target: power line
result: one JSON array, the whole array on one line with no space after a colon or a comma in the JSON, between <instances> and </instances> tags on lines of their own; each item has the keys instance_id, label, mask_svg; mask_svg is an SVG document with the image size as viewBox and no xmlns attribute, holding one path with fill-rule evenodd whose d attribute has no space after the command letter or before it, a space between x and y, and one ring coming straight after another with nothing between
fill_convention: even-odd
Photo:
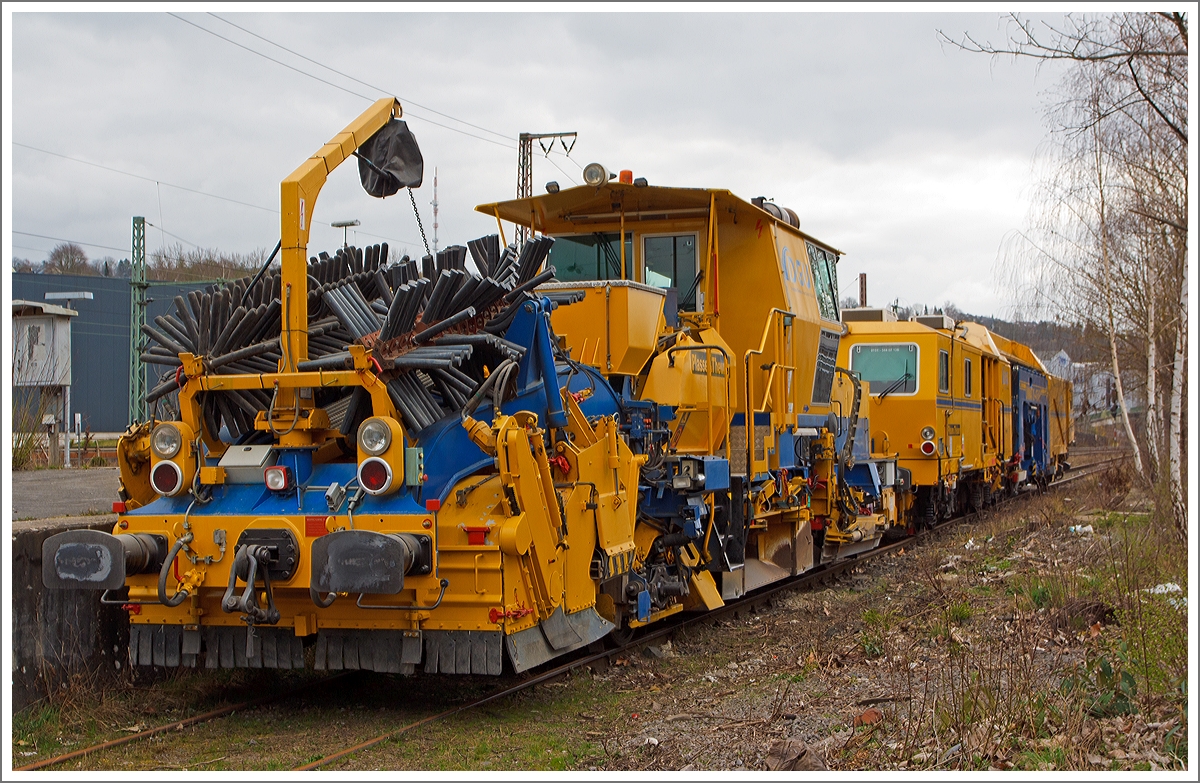
<instances>
[{"instance_id":1,"label":"power line","mask_svg":"<svg viewBox=\"0 0 1200 783\"><path fill-rule=\"evenodd\" d=\"M186 187L89 161L14 141L13 145L79 163L144 181L162 185L187 192L265 211L278 215L279 209L273 209L207 192ZM370 234L386 240L406 244L416 244L414 240L399 239ZM313 220L313 223L329 226L329 222ZM24 248L33 250L37 248Z\"/></svg>"},{"instance_id":2,"label":"power line","mask_svg":"<svg viewBox=\"0 0 1200 783\"><path fill-rule=\"evenodd\" d=\"M345 78L382 93L392 92L363 81L353 76L333 68L243 27L223 18L209 11L209 15L252 36ZM397 95L403 103L412 105L454 121L500 137L509 140L511 136L461 119Z\"/></svg>"},{"instance_id":3,"label":"power line","mask_svg":"<svg viewBox=\"0 0 1200 783\"><path fill-rule=\"evenodd\" d=\"M160 232L172 237L200 250L200 246L195 243L188 240L171 232L167 231L160 226L155 225L149 221L146 221L146 225L158 228Z\"/></svg>"},{"instance_id":4,"label":"power line","mask_svg":"<svg viewBox=\"0 0 1200 783\"><path fill-rule=\"evenodd\" d=\"M13 145L90 166L157 184L163 185L180 190L274 213L279 215L279 210L266 207L186 187L89 161L36 147L19 142L13 141Z\"/></svg>"},{"instance_id":5,"label":"power line","mask_svg":"<svg viewBox=\"0 0 1200 783\"><path fill-rule=\"evenodd\" d=\"M557 169L573 183L577 185L579 184L574 178L573 176L568 173L563 169L553 160L547 155L547 160Z\"/></svg>"},{"instance_id":6,"label":"power line","mask_svg":"<svg viewBox=\"0 0 1200 783\"><path fill-rule=\"evenodd\" d=\"M301 70L293 66L271 57L248 47L220 34L196 24L173 13L167 12L169 16L234 45L244 50L269 60L289 69L360 98L370 103L371 99L354 91Z\"/></svg>"},{"instance_id":7,"label":"power line","mask_svg":"<svg viewBox=\"0 0 1200 783\"><path fill-rule=\"evenodd\" d=\"M206 12L212 17L245 33L326 70L381 93L396 95L395 91L385 89L364 81L296 51L217 15L211 12ZM296 72L359 97L370 100L359 94L245 46L215 32L190 22L174 14L168 14L176 18L237 46L247 51L284 66ZM403 103L412 105L459 123L508 140L512 136L461 119L397 95ZM482 137L432 120L410 112L405 115L454 132L511 149L517 149L513 145ZM582 171L584 167L568 155L551 149L547 154L547 159L552 154L562 154Z\"/></svg>"},{"instance_id":8,"label":"power line","mask_svg":"<svg viewBox=\"0 0 1200 783\"><path fill-rule=\"evenodd\" d=\"M236 46L244 50L287 68L295 72L370 102L374 102L370 98L340 85L334 83L250 48L227 37L189 21L173 13L168 12L169 15L198 29ZM514 149L511 145L487 138L410 113L408 116L442 128L490 143Z\"/></svg>"},{"instance_id":9,"label":"power line","mask_svg":"<svg viewBox=\"0 0 1200 783\"><path fill-rule=\"evenodd\" d=\"M13 230L12 233L46 239L59 242L64 242L81 245L124 252L128 252L130 248L120 248L93 243L44 235L21 231Z\"/></svg>"},{"instance_id":10,"label":"power line","mask_svg":"<svg viewBox=\"0 0 1200 783\"><path fill-rule=\"evenodd\" d=\"M249 35L326 70L376 91L396 95L403 103L413 105L464 125L507 139L512 137L503 133L469 122L400 96L394 91L379 87L332 67L276 42L211 12L206 12L212 17ZM574 184L579 185L578 181L564 170L551 158L551 154L562 154L582 172L585 167L570 156L569 152L560 153L552 148L545 151L547 160ZM455 132L512 149L512 145L481 137L410 113L406 115ZM240 44L235 44L242 48L274 62L278 61ZM327 84L328 82L291 66L286 67ZM216 33L211 34L233 43L237 43ZM210 32L205 28L193 24L196 28Z\"/></svg>"},{"instance_id":11,"label":"power line","mask_svg":"<svg viewBox=\"0 0 1200 783\"><path fill-rule=\"evenodd\" d=\"M11 246L16 249L22 249L37 252L49 252L45 249L41 248L35 248L27 246L23 246L14 244Z\"/></svg>"}]
</instances>

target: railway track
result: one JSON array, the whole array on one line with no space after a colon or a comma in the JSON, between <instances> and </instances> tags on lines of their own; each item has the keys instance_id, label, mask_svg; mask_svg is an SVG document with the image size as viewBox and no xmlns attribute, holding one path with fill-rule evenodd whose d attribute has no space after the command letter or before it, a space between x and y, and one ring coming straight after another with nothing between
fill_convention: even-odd
<instances>
[{"instance_id":1,"label":"railway track","mask_svg":"<svg viewBox=\"0 0 1200 783\"><path fill-rule=\"evenodd\" d=\"M840 574L904 547L947 531L956 524L1005 507L1032 494L1024 492L1016 496L1002 499L984 511L964 514L917 534L755 591L716 610L693 616L678 615L657 628L647 629L626 644L604 649L580 652L567 661L544 671L531 673L516 681L447 709L416 717L372 738L341 749L295 767L295 772L322 768L420 727L443 720L563 677L572 671L602 661L608 662L621 655L668 637L685 627L714 620L733 613L750 611L783 592L806 588L831 580ZM286 691L240 702L115 739L19 767L13 771L32 771L51 768L72 760L293 698L307 695L356 673L343 672L315 681L310 681ZM1124 454L1079 465L1049 485L1049 490L1059 489L1102 471L1127 459Z\"/></svg>"}]
</instances>

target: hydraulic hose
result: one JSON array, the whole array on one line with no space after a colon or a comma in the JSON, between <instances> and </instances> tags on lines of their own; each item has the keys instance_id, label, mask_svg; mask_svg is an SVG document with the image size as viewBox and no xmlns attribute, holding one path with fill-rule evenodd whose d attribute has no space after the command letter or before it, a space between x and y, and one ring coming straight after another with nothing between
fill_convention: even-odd
<instances>
[{"instance_id":1,"label":"hydraulic hose","mask_svg":"<svg viewBox=\"0 0 1200 783\"><path fill-rule=\"evenodd\" d=\"M478 406L496 380L499 375L509 367L517 364L511 359L507 359L494 369L467 402L462 411L462 416L464 421Z\"/></svg>"},{"instance_id":2,"label":"hydraulic hose","mask_svg":"<svg viewBox=\"0 0 1200 783\"><path fill-rule=\"evenodd\" d=\"M332 605L338 596L336 592L331 592L324 598L321 597L319 591L311 585L309 586L310 597L314 604L320 608L327 608Z\"/></svg>"},{"instance_id":3,"label":"hydraulic hose","mask_svg":"<svg viewBox=\"0 0 1200 783\"><path fill-rule=\"evenodd\" d=\"M191 538L191 533L175 540L160 569L157 590L159 601L164 605L170 607L178 606L188 597L189 593L187 589L181 589L168 599L166 592L166 584L168 575L177 555Z\"/></svg>"}]
</instances>

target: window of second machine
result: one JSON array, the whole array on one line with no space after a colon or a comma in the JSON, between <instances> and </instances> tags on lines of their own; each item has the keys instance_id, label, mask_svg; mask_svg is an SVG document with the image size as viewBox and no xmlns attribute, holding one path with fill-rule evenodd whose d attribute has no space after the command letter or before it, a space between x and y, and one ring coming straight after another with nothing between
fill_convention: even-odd
<instances>
[{"instance_id":1,"label":"window of second machine","mask_svg":"<svg viewBox=\"0 0 1200 783\"><path fill-rule=\"evenodd\" d=\"M869 384L869 394L884 396L895 394L912 394L916 392L919 361L918 348L914 343L894 344L855 345L851 352L851 370L859 374L860 378Z\"/></svg>"}]
</instances>

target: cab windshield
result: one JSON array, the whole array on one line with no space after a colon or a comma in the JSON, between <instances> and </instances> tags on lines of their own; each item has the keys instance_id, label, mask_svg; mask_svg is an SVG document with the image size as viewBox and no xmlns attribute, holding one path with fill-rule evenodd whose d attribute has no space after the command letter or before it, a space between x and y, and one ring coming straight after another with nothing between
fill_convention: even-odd
<instances>
[{"instance_id":1,"label":"cab windshield","mask_svg":"<svg viewBox=\"0 0 1200 783\"><path fill-rule=\"evenodd\" d=\"M913 344L889 344L887 345L855 345L851 352L851 370L859 374L861 379L869 383L869 393L878 395L887 394L908 394L916 391L917 381L917 346Z\"/></svg>"}]
</instances>

